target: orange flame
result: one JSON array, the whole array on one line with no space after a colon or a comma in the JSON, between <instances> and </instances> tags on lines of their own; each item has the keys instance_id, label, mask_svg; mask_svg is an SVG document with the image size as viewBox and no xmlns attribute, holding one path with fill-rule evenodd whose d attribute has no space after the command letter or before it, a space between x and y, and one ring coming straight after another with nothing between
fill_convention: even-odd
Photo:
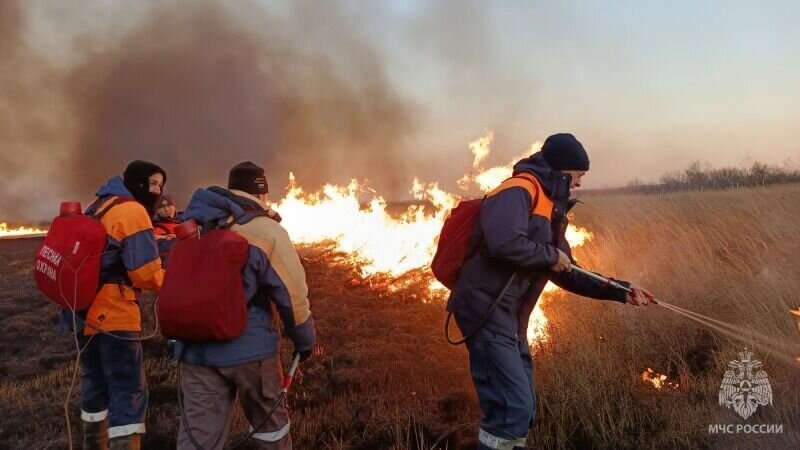
<instances>
[{"instance_id":1,"label":"orange flame","mask_svg":"<svg viewBox=\"0 0 800 450\"><path fill-rule=\"evenodd\" d=\"M487 159L491 151L490 145L493 139L493 134L491 130L487 130L487 134L481 138L469 144L476 157L473 163L473 167L479 170L477 174L468 174L461 178L458 183L459 187L463 190L468 190L471 183L475 183L482 192L488 192L493 189L504 180L512 176L513 172L513 167L516 162L538 151L541 147L542 143L539 141L534 142L527 151L511 159L509 163L503 166L497 166L486 169L481 168L480 164ZM481 152L476 152L474 148L479 148Z\"/></svg>"},{"instance_id":2,"label":"orange flame","mask_svg":"<svg viewBox=\"0 0 800 450\"><path fill-rule=\"evenodd\" d=\"M679 388L679 383L671 381L668 381L667 375L656 373L652 368L647 368L641 375L641 379L646 383L653 386L655 389L660 391L666 388L670 389L675 390Z\"/></svg>"},{"instance_id":3,"label":"orange flame","mask_svg":"<svg viewBox=\"0 0 800 450\"><path fill-rule=\"evenodd\" d=\"M456 205L458 198L440 189L436 183L426 185L415 179L412 192L418 199L430 201L434 208L416 205L409 206L399 217L393 217L386 211L387 203L381 196L374 196L363 209L357 195L365 189L354 180L346 187L325 185L320 193L306 194L295 182L294 174L290 174L290 184L286 197L276 203L276 208L284 218L283 223L294 242L307 244L333 241L337 250L350 254L354 263L359 262L362 276L384 273L396 277L415 269L423 268L430 263L436 248L436 240L447 213Z\"/></svg>"},{"instance_id":4,"label":"orange flame","mask_svg":"<svg viewBox=\"0 0 800 450\"><path fill-rule=\"evenodd\" d=\"M7 223L0 223L0 238L15 237L43 234L47 232L47 229L42 229L31 227L24 227L10 228Z\"/></svg>"},{"instance_id":5,"label":"orange flame","mask_svg":"<svg viewBox=\"0 0 800 450\"><path fill-rule=\"evenodd\" d=\"M412 271L426 268L430 264L436 249L437 238L447 214L462 198L440 188L437 183L426 183L414 178L410 192L419 202L426 202L431 206L411 205L399 217L387 213L387 203L381 196L353 179L346 187L327 184L317 193L307 193L297 184L294 174L290 173L287 194L274 205L284 219L283 224L296 244L331 243L336 250L349 254L350 262L358 265L362 277L384 274L396 279ZM484 192L493 188L510 175L517 158L507 165L479 171L475 176L465 175L466 184L476 182ZM544 342L546 338L547 319L538 306L531 317L528 336L531 343ZM493 134L487 129L487 134L468 145L474 156L473 166L478 167L488 157ZM574 249L593 237L589 231L570 225L566 237ZM448 291L431 276L428 282L429 294L436 296ZM556 289L554 285L548 285L547 292L552 292ZM362 200L366 195L369 201L364 207ZM404 284L397 281L395 288L400 289ZM535 143L530 150L540 147L541 143Z\"/></svg>"},{"instance_id":6,"label":"orange flame","mask_svg":"<svg viewBox=\"0 0 800 450\"><path fill-rule=\"evenodd\" d=\"M548 334L547 330L548 322L547 318L542 310L543 305L547 304L560 289L559 287L549 281L545 286L541 296L534 309L529 322L527 336L530 345L541 344L547 342L548 338ZM570 224L565 235L569 244L572 249L578 248L593 238L593 234L587 230Z\"/></svg>"},{"instance_id":7,"label":"orange flame","mask_svg":"<svg viewBox=\"0 0 800 450\"><path fill-rule=\"evenodd\" d=\"M422 204L412 205L399 215L392 215L387 210L387 202L379 194L353 179L347 186L326 185L318 192L306 193L296 181L294 174L290 173L286 196L273 204L283 217L283 224L294 242L298 244L330 243L334 249L347 254L350 263L357 265L363 278L381 273L396 281L391 289L400 289L407 284L407 275L414 270L424 274L435 253L438 235L448 213L461 200L460 196L445 191L436 183L426 183L414 178L410 193ZM467 145L474 156L473 165L477 173L467 175L458 182L465 189L474 182L485 193L511 175L514 162L539 149L541 142L534 143L529 150L506 165L484 169L480 167L490 154L493 131L487 130L485 135ZM538 306L532 315L529 330L529 342L533 343L546 341L547 319ZM588 231L570 225L566 237L574 249L593 237ZM419 275L419 281L428 283L428 291L433 296L440 296L448 290L429 275ZM17 235L47 232L39 229L27 228L9 230L4 223L0 227L0 235L13 233ZM545 291L550 293L557 289L549 283Z\"/></svg>"},{"instance_id":8,"label":"orange flame","mask_svg":"<svg viewBox=\"0 0 800 450\"><path fill-rule=\"evenodd\" d=\"M490 145L494 137L492 130L486 130L486 134L483 136L468 144L468 146L474 155L473 168L478 168L483 161L487 158L490 152Z\"/></svg>"}]
</instances>

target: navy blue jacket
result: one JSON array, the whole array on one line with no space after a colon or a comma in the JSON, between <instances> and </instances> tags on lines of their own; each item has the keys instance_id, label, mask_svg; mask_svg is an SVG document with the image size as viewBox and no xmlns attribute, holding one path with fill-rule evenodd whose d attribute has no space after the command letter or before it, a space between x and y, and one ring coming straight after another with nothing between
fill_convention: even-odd
<instances>
[{"instance_id":1,"label":"navy blue jacket","mask_svg":"<svg viewBox=\"0 0 800 450\"><path fill-rule=\"evenodd\" d=\"M548 216L531 213L533 202L529 191L521 187L513 187L489 194L482 202L479 222L472 239L476 249L465 261L448 302L447 309L452 312L462 333L468 334L477 328L515 271L517 275L486 325L492 331L508 335L525 337L530 315L548 280L562 288L583 296L624 302L627 294L624 290L612 288L601 282L575 271L555 273L548 269L558 261L557 247L572 258L571 250L565 237L568 221L566 214L570 207L570 175L551 169L539 152L530 157L519 161L514 167L514 175L525 172L534 176L541 187L539 202L552 203L552 211ZM624 286L629 283L620 281Z\"/></svg>"},{"instance_id":2,"label":"navy blue jacket","mask_svg":"<svg viewBox=\"0 0 800 450\"><path fill-rule=\"evenodd\" d=\"M315 327L309 304L305 273L295 249L285 229L275 220L246 210L231 198L219 194L221 187L216 193L211 189L199 189L194 193L184 214L184 220L194 219L199 223L215 222L223 224L232 219L235 223L230 229L247 239L249 246L249 257L242 274L245 293L249 302L247 327L241 336L230 341L193 343L187 345L179 341L176 345L176 355L183 355L182 360L191 364L218 366L230 366L261 360L278 354L280 337L278 330L274 323L273 308L277 311L295 348L300 351L311 350L315 343ZM259 204L265 209L258 199L244 192L231 190L236 197L246 199L250 205ZM270 302L266 305L253 301L260 290L265 293Z\"/></svg>"}]
</instances>

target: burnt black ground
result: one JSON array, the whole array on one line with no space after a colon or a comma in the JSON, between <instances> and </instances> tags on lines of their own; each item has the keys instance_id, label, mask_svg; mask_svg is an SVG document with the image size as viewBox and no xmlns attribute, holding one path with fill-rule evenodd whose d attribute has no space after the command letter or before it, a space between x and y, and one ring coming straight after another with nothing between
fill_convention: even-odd
<instances>
[{"instance_id":1,"label":"burnt black ground","mask_svg":"<svg viewBox=\"0 0 800 450\"><path fill-rule=\"evenodd\" d=\"M57 318L53 306L44 299L37 290L33 279L33 256L36 248L43 239L16 239L14 240L0 240L0 336L0 375L3 380L21 380L54 368L74 358L74 345L57 331Z\"/></svg>"}]
</instances>

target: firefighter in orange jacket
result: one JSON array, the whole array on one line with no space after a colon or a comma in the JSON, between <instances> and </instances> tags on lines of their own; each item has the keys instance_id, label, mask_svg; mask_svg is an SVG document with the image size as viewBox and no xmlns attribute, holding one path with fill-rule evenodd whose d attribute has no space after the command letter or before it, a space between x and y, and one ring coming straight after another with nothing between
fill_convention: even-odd
<instances>
[{"instance_id":1,"label":"firefighter in orange jacket","mask_svg":"<svg viewBox=\"0 0 800 450\"><path fill-rule=\"evenodd\" d=\"M108 209L100 220L107 233L107 241L101 264L101 279L97 295L88 310L77 312L74 318L67 310L62 313L62 325L69 327L77 323L79 343L83 349L80 355L82 396L81 411L84 449L106 449L110 446L112 450L139 449L141 436L145 431L145 412L148 400L140 338L142 327L138 297L141 290L159 291L163 281L164 273L153 233L151 220L166 179L166 173L158 165L143 161L133 161L127 167L122 177L115 176L97 191L97 200L88 207L87 214Z\"/></svg>"}]
</instances>

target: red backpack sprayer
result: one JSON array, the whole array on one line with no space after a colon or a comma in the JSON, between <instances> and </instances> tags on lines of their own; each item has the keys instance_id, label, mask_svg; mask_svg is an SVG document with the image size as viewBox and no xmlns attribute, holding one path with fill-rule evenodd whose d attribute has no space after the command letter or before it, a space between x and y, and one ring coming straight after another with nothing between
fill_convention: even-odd
<instances>
[{"instance_id":1,"label":"red backpack sprayer","mask_svg":"<svg viewBox=\"0 0 800 450\"><path fill-rule=\"evenodd\" d=\"M177 379L179 408L183 425L192 444L197 450L204 450L194 437L186 415L181 390L181 365L183 354L192 342L203 341L225 341L240 336L247 325L247 301L245 297L241 273L247 260L248 242L238 234L225 227L203 231L194 220L190 219L176 227L175 231L178 241L171 250L170 271L167 272L160 296L161 300L158 306L160 326L164 337L183 341L185 345L178 357ZM236 449L252 438L269 419L286 397L299 363L300 355L296 354L284 379L280 393L266 416L249 434L229 448ZM201 284L196 280L205 280Z\"/></svg>"},{"instance_id":2,"label":"red backpack sprayer","mask_svg":"<svg viewBox=\"0 0 800 450\"><path fill-rule=\"evenodd\" d=\"M78 314L91 306L98 290L102 257L110 251L106 249L106 231L99 220L115 206L133 199L118 197L93 214L83 214L79 202L64 202L47 235L37 251L35 263L35 280L39 289L51 302L70 311L77 352L72 378L64 403L64 411L67 430L68 447L72 449L72 435L69 414L69 403L79 372L81 355L86 347L79 344L79 326L86 325L96 332L119 340L142 341L152 339L161 332L167 338L194 340L226 340L240 335L247 322L246 303L242 292L240 273L247 250L247 242L227 230L217 230L202 237L195 221L184 222L175 229L180 242L176 246L174 265L185 266L183 271L188 277L180 277L175 270L166 279L161 294L154 299L153 314L154 330L143 337L124 337L96 326L80 318ZM237 448L243 445L264 425L286 396L299 363L299 354L294 357L288 374L284 378L280 394L266 417L244 438L229 448ZM193 280L198 276L216 280L217 290L203 291ZM192 436L183 411L182 397L179 392L178 399L183 421L192 442L198 449L203 450ZM240 265L230 265L231 256L238 256ZM178 363L178 391L182 374Z\"/></svg>"}]
</instances>

